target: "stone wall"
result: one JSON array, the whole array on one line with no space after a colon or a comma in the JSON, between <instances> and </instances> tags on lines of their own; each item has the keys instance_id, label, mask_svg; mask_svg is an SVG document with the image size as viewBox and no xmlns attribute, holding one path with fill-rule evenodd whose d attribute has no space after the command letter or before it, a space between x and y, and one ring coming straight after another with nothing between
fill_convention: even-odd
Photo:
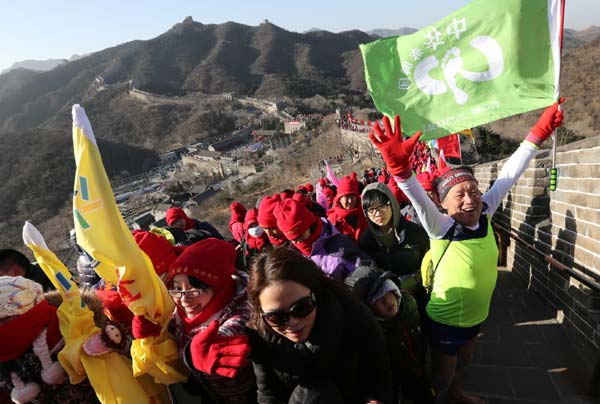
<instances>
[{"instance_id":1,"label":"stone wall","mask_svg":"<svg viewBox=\"0 0 600 404\"><path fill-rule=\"evenodd\" d=\"M542 296L556 312L557 319L600 349L600 135L558 148L557 166L560 170L557 191L549 191L549 172L552 164L550 151L544 150L538 152L523 175L504 200L494 216L494 221L503 245L502 258L508 267L528 283L530 289ZM483 191L490 187L506 160L502 160L476 166L476 175Z\"/></svg>"}]
</instances>

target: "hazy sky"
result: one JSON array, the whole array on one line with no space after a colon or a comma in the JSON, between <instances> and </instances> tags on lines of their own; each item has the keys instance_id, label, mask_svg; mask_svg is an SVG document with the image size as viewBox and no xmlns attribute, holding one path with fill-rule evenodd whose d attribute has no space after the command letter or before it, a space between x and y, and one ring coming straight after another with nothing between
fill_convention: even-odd
<instances>
[{"instance_id":1,"label":"hazy sky","mask_svg":"<svg viewBox=\"0 0 600 404\"><path fill-rule=\"evenodd\" d=\"M149 39L159 35L188 16L201 23L218 23L233 21L256 26L265 19L288 30L301 32L315 27L335 32L353 29L368 30L377 28L422 27L435 22L455 10L467 4L469 0L370 0L366 1L314 0L289 1L283 0L197 0L193 1L175 0L105 0L101 1L85 0L19 0L15 1L3 1L0 7L0 71L21 60L34 59L68 58L75 54L83 54L96 51L135 39ZM600 0L566 0L565 27L579 30L592 25L600 25Z\"/></svg>"}]
</instances>

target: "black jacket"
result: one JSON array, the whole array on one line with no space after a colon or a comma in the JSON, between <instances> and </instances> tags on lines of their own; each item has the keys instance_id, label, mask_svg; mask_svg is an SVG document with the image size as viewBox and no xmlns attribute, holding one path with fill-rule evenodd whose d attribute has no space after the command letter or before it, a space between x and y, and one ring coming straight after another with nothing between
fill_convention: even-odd
<instances>
[{"instance_id":1,"label":"black jacket","mask_svg":"<svg viewBox=\"0 0 600 404\"><path fill-rule=\"evenodd\" d=\"M368 184L363 192L362 197L368 192L377 191L385 195L390 202L392 213L392 232L382 232L379 227L370 220L364 205L363 210L369 226L361 235L359 242L359 247L376 261L377 266L385 271L391 271L402 279L403 275L416 273L420 276L421 261L429 247L429 238L426 232L421 226L405 220L401 213L399 204L391 190L385 184L379 183ZM412 293L412 288L403 284L403 287L408 288Z\"/></svg>"},{"instance_id":2,"label":"black jacket","mask_svg":"<svg viewBox=\"0 0 600 404\"><path fill-rule=\"evenodd\" d=\"M284 337L274 333L265 340L254 330L248 331L252 348L252 358L257 382L259 403L287 403L295 388L301 386L309 393L326 391L328 395L334 389L344 403L364 403L369 399L376 399L384 403L392 403L392 386L390 365L381 329L367 307L353 296L345 295L338 297L330 292L324 292L316 295L317 305L317 314L311 334L305 343L296 344Z\"/></svg>"},{"instance_id":3,"label":"black jacket","mask_svg":"<svg viewBox=\"0 0 600 404\"><path fill-rule=\"evenodd\" d=\"M397 235L396 241L391 248L387 249L376 239L370 226L364 231L359 240L359 248L374 259L378 267L386 271L391 271L400 276L420 271L421 264L423 257L429 248L429 238L425 230L420 226L414 223L401 219L398 224L395 230Z\"/></svg>"}]
</instances>

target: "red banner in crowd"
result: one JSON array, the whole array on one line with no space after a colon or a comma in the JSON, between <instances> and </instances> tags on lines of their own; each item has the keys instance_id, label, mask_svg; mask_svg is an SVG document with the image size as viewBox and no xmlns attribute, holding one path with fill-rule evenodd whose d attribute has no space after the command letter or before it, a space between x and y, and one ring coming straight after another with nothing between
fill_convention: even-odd
<instances>
[{"instance_id":1,"label":"red banner in crowd","mask_svg":"<svg viewBox=\"0 0 600 404\"><path fill-rule=\"evenodd\" d=\"M458 134L452 134L445 137L439 138L437 139L438 149L444 151L444 155L446 159L451 158L456 158L461 160L461 152L460 147L459 138Z\"/></svg>"}]
</instances>

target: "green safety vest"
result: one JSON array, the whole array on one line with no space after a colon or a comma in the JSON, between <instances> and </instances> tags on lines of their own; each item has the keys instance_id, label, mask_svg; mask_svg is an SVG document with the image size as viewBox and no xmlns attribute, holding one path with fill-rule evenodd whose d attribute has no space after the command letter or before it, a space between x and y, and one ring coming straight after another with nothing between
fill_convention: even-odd
<instances>
[{"instance_id":1,"label":"green safety vest","mask_svg":"<svg viewBox=\"0 0 600 404\"><path fill-rule=\"evenodd\" d=\"M484 237L452 241L445 252L446 247L450 241L446 239L435 240L431 238L431 249L434 266L442 258L435 272L432 292L426 311L429 317L436 322L458 327L470 327L480 324L487 318L492 294L496 284L498 251L491 224L491 217L487 216L487 233Z\"/></svg>"}]
</instances>

